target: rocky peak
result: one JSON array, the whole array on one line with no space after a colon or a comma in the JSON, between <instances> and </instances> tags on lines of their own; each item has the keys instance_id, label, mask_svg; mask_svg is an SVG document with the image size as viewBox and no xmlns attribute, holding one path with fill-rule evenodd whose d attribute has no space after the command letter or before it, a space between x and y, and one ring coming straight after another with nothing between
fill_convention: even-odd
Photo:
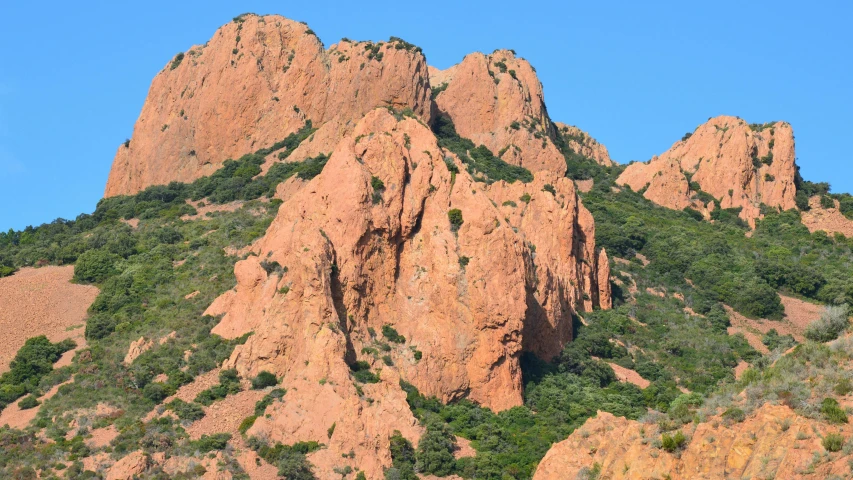
<instances>
[{"instance_id":1,"label":"rocky peak","mask_svg":"<svg viewBox=\"0 0 853 480\"><path fill-rule=\"evenodd\" d=\"M461 136L471 139L476 144L483 144L509 163L522 166L534 173L545 170L561 176L566 172L565 160L553 142L555 131L545 106L542 86L533 68L525 59L518 58L512 50L497 50L491 54L473 53L465 57L462 62L443 71L430 69L430 79L438 112L451 118Z\"/></svg>"},{"instance_id":2,"label":"rocky peak","mask_svg":"<svg viewBox=\"0 0 853 480\"><path fill-rule=\"evenodd\" d=\"M311 459L321 473L344 453L355 451L358 464L372 479L390 464L386 438L398 429L415 442L420 432L405 402L400 378L444 402L467 398L499 411L522 404L521 353L525 349L551 359L572 337L572 312L610 306L608 257L595 247L593 220L577 197L572 180L543 173L530 183L477 183L452 154L441 149L432 131L418 119L392 115L386 108L370 111L336 146L322 173L308 183L292 186L267 234L252 247L252 255L236 264L237 287L216 300L206 313L224 316L214 332L231 339L253 331L245 345L237 347L226 364L248 378L265 369L283 378L289 388L282 409L257 422L251 432L287 443L311 440L327 442L329 459ZM353 369L369 366L379 382L363 384L353 380ZM331 423L337 424L333 438L325 438Z\"/></svg>"},{"instance_id":3,"label":"rocky peak","mask_svg":"<svg viewBox=\"0 0 853 480\"><path fill-rule=\"evenodd\" d=\"M586 132L575 126L564 124L556 121L554 124L558 135L562 136L568 148L578 154L591 159L600 164L606 166L612 166L614 163L611 159L607 148Z\"/></svg>"},{"instance_id":4,"label":"rocky peak","mask_svg":"<svg viewBox=\"0 0 853 480\"><path fill-rule=\"evenodd\" d=\"M378 106L409 109L429 122L430 116L429 84L425 59L419 48L398 40L380 43L343 41L327 50L307 25L275 15L242 15L220 28L209 42L174 57L154 79L131 139L118 149L104 195L132 194L148 186L176 181L191 181L214 172L224 161L268 146L301 128L308 119L319 129L314 136L313 150L328 153L365 113Z\"/></svg>"},{"instance_id":5,"label":"rocky peak","mask_svg":"<svg viewBox=\"0 0 853 480\"><path fill-rule=\"evenodd\" d=\"M674 209L689 207L702 211L717 208L729 208L740 209L739 216L753 226L755 219L761 217L761 204L785 210L795 207L795 176L796 172L793 131L789 123L775 122L764 124L749 124L738 117L720 116L711 119L673 145L669 150L645 163L630 164L616 181L637 191L645 189L644 196L656 203ZM701 191L713 197L714 202Z\"/></svg>"}]
</instances>

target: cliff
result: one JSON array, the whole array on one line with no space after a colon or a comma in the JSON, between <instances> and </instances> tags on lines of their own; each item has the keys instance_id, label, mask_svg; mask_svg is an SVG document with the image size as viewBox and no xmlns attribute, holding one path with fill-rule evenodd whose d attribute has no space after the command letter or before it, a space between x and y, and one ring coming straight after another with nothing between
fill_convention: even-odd
<instances>
[{"instance_id":1,"label":"cliff","mask_svg":"<svg viewBox=\"0 0 853 480\"><path fill-rule=\"evenodd\" d=\"M724 209L740 209L738 216L753 226L755 219L761 217L761 204L785 210L795 207L796 188L794 180L796 173L793 131L789 123L777 122L760 125L747 123L736 117L720 116L711 119L676 143L667 151L648 162L629 164L616 183L629 186L636 191L644 191L644 196L657 204L674 209L693 208L705 213L716 208L715 201ZM701 191L711 196L714 201L700 194Z\"/></svg>"}]
</instances>

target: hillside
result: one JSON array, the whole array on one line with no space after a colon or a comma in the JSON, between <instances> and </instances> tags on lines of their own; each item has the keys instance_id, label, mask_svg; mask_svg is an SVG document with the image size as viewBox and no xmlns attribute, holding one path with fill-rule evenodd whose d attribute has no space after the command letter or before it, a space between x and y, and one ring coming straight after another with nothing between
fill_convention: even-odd
<instances>
[{"instance_id":1,"label":"hillside","mask_svg":"<svg viewBox=\"0 0 853 480\"><path fill-rule=\"evenodd\" d=\"M307 26L276 15L242 15L221 27L209 42L177 55L156 75L131 138L116 153L105 194L93 213L0 235L0 298L4 311L27 312L64 296L75 309L29 323L10 345L9 371L0 376L0 443L0 476L12 478L284 478L292 479L573 478L578 475L691 478L691 472L828 476L846 464L847 446L829 446L818 456L784 454L808 431L811 449L825 448L817 439L838 431L845 445L849 365L846 304L853 302L851 197L800 178L789 123L750 124L736 117L715 117L650 162L618 165L604 146L580 128L551 120L535 69L511 50L471 54L444 71L429 66L420 48L394 36L386 42L341 41L327 48ZM745 454L740 445L772 430L774 441ZM5 286L34 284L25 302ZM735 450L740 471L704 457L731 458ZM678 431L687 436L671 449L661 439Z\"/></svg>"}]
</instances>

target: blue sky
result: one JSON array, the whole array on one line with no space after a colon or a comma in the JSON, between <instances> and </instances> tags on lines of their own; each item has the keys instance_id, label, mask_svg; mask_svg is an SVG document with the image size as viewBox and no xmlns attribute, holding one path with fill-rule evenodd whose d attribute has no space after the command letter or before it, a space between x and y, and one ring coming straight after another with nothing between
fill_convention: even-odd
<instances>
[{"instance_id":1,"label":"blue sky","mask_svg":"<svg viewBox=\"0 0 853 480\"><path fill-rule=\"evenodd\" d=\"M5 21L0 36L4 49L0 80L0 229L18 228L92 211L102 194L115 150L131 133L153 76L178 52L205 41L223 24L242 12L275 13L307 22L328 46L343 37L376 41L396 35L422 47L430 64L443 68L458 62L466 53L511 47L537 67L551 118L580 126L606 145L616 161L645 160L666 150L675 140L712 116L729 113L755 123L784 119L794 126L799 162L805 179L830 182L836 192L853 191L849 152L853 120L853 28L853 3L846 1L715 1L601 2L549 1L314 2L230 1L180 2L155 0L143 2L3 2L0 13Z\"/></svg>"}]
</instances>

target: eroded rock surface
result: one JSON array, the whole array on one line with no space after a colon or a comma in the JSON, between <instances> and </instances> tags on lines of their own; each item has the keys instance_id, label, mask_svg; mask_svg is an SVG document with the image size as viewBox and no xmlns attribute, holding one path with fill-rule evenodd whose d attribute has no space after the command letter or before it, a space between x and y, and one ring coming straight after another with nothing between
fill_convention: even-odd
<instances>
[{"instance_id":1,"label":"eroded rock surface","mask_svg":"<svg viewBox=\"0 0 853 480\"><path fill-rule=\"evenodd\" d=\"M519 58L510 50L497 50L491 54L473 53L466 56L462 62L443 71L431 69L430 78L431 86L442 91L435 98L438 114L446 114L452 119L460 136L471 139L475 144L483 144L508 163L522 166L534 173L545 170L561 176L566 172L565 159L553 142L556 131L547 113L542 86L532 67L526 60Z\"/></svg>"},{"instance_id":2,"label":"eroded rock surface","mask_svg":"<svg viewBox=\"0 0 853 480\"><path fill-rule=\"evenodd\" d=\"M736 424L715 416L700 424L690 424L683 429L689 438L682 452L670 453L655 446L655 441L662 437L656 425L646 425L604 412L589 420L566 440L554 445L539 464L533 480L575 479L582 470L591 471L598 464L601 478L622 479L648 479L653 478L692 479L748 478L823 479L837 474L839 479L849 474L850 455L839 452L815 459L813 452L827 453L821 443L823 436L832 432L840 432L848 438L852 428L846 424L839 426L801 417L786 406L766 404L742 422Z\"/></svg>"},{"instance_id":3,"label":"eroded rock surface","mask_svg":"<svg viewBox=\"0 0 853 480\"><path fill-rule=\"evenodd\" d=\"M245 345L237 347L225 366L248 377L266 369L281 377L290 387L281 405L269 407L270 418L259 418L251 432L287 443L308 440L324 441L329 447L310 456L319 473L347 463L340 455L354 450L359 461L351 464L376 477L389 465L388 438L396 429L416 444L421 432L405 401L400 378L445 402L466 397L499 411L522 403L519 355L524 348L550 358L571 338L571 315L573 311L610 306L607 256L595 249L592 217L578 200L572 181L543 171L530 184L476 183L462 167L459 174L450 174L432 131L414 118L397 119L383 108L370 112L337 146L322 174L287 197L266 235L253 246L253 255L235 265L238 286L215 301L207 313L225 316L213 332L231 338L253 331ZM375 384L354 382L351 368L356 360L368 362L381 380ZM459 208L464 222L457 230L451 225L448 212ZM392 326L406 340L396 343L382 333L385 326ZM392 365L380 360L384 347ZM512 197L518 206L500 205ZM528 192L529 204L517 200ZM329 439L327 430L334 424L334 433Z\"/></svg>"},{"instance_id":4,"label":"eroded rock surface","mask_svg":"<svg viewBox=\"0 0 853 480\"><path fill-rule=\"evenodd\" d=\"M409 108L424 119L430 119L429 85L426 62L420 51L387 43L368 49L366 42L343 41L328 50L306 25L275 15L244 15L221 27L208 43L190 48L180 61L173 59L155 76L130 141L118 149L105 191L105 197L135 193L148 186L176 181L188 182L216 171L224 161L271 145L299 129L309 120L319 129L306 152L329 152L343 135L368 111L378 106L388 106L399 109Z\"/></svg>"},{"instance_id":5,"label":"eroded rock surface","mask_svg":"<svg viewBox=\"0 0 853 480\"><path fill-rule=\"evenodd\" d=\"M646 163L630 164L617 180L619 184L630 186L635 192L645 189L644 196L655 203L672 209L695 208L706 215L715 208L714 203L697 195L700 191L705 192L718 201L720 208L740 208L739 216L753 226L755 219L761 216L761 204L786 210L794 207L796 190L794 180L796 173L793 131L789 123L781 122L759 125L750 125L737 117L721 116L711 119L659 156Z\"/></svg>"}]
</instances>

